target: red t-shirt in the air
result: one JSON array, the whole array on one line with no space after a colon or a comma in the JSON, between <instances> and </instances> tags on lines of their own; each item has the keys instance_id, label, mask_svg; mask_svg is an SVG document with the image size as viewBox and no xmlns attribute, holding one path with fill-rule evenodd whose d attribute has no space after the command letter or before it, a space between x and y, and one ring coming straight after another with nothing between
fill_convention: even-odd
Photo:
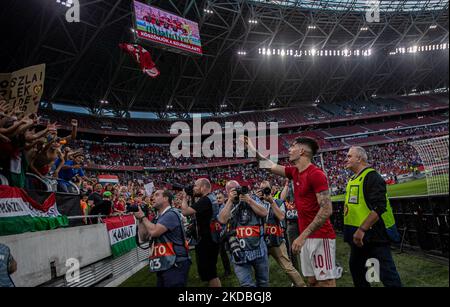
<instances>
[{"instance_id":1,"label":"red t-shirt in the air","mask_svg":"<svg viewBox=\"0 0 450 307\"><path fill-rule=\"evenodd\" d=\"M329 189L326 176L322 170L316 166L311 164L307 169L300 173L296 167L285 167L285 173L288 179L292 179L294 184L294 195L295 203L298 211L299 231L303 232L315 218L320 208L317 200L316 193L319 193ZM309 238L322 238L335 239L336 235L329 219L327 220L323 226L315 232L310 235Z\"/></svg>"}]
</instances>

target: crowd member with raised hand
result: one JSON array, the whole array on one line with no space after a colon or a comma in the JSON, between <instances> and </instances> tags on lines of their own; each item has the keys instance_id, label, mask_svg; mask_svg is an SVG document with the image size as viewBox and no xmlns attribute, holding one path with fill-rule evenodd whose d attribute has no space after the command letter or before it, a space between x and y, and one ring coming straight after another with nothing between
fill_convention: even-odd
<instances>
[{"instance_id":1,"label":"crowd member with raised hand","mask_svg":"<svg viewBox=\"0 0 450 307\"><path fill-rule=\"evenodd\" d=\"M2 154L0 157L0 165L11 186L24 188L26 182L25 178L29 163L27 157L27 153L37 144L37 140L33 134L32 127L37 124L39 119L31 113L20 120L9 118L1 129L0 133L4 134L11 142L0 143L0 147Z\"/></svg>"}]
</instances>

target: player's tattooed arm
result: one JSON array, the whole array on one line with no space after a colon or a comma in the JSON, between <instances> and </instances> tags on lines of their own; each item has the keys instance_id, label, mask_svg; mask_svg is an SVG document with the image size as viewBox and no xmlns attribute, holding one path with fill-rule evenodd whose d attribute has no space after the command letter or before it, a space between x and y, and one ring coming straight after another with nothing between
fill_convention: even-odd
<instances>
[{"instance_id":1,"label":"player's tattooed arm","mask_svg":"<svg viewBox=\"0 0 450 307\"><path fill-rule=\"evenodd\" d=\"M328 190L321 192L316 194L317 200L320 208L315 218L305 230L307 236L312 234L323 226L325 222L329 219L332 214L332 205L331 196Z\"/></svg>"}]
</instances>

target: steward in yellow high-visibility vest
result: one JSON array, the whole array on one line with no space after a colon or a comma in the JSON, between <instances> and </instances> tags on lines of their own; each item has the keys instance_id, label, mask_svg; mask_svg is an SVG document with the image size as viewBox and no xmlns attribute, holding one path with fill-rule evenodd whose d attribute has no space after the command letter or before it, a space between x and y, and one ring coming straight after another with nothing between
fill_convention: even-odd
<instances>
[{"instance_id":1,"label":"steward in yellow high-visibility vest","mask_svg":"<svg viewBox=\"0 0 450 307\"><path fill-rule=\"evenodd\" d=\"M368 287L373 280L370 280L366 265L369 260L375 263L370 265L376 270L380 280L387 287L401 287L401 281L391 254L390 241L398 241L399 237L396 227L393 212L387 194L386 183L380 174L374 169L369 167L367 153L362 147L353 147L348 151L345 167L355 174L349 181L347 185L344 208L344 240L350 244L351 251L349 265L355 287Z\"/></svg>"},{"instance_id":2,"label":"steward in yellow high-visibility vest","mask_svg":"<svg viewBox=\"0 0 450 307\"><path fill-rule=\"evenodd\" d=\"M362 225L369 216L372 211L376 211L381 218L382 219L377 222L384 223L384 228L395 235L397 232L395 228L395 220L389 200L386 194L382 195L376 195L379 200L384 202L385 206L376 209L372 206L373 209L369 208L364 193L364 185L368 183L367 176L372 176L380 178L375 178L372 182L378 179L378 183L385 184L382 177L372 168L369 167L364 169L361 173L352 177L347 184L344 211L344 225L347 226L358 228ZM385 237L383 229L378 229L381 233L378 235ZM389 240L389 236L385 239ZM378 184L375 181L374 184Z\"/></svg>"}]
</instances>

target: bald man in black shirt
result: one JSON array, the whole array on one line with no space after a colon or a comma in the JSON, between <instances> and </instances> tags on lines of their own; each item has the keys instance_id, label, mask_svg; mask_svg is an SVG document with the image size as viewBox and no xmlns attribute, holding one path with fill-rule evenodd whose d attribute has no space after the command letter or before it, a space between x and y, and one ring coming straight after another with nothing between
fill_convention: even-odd
<instances>
[{"instance_id":1,"label":"bald man in black shirt","mask_svg":"<svg viewBox=\"0 0 450 307\"><path fill-rule=\"evenodd\" d=\"M203 178L196 181L193 189L194 193L194 197L199 197L198 201L189 208L186 192L183 193L182 210L182 215L189 216L195 214L198 226L199 240L196 246L196 253L198 273L202 281L207 281L210 287L221 287L221 283L218 277L216 265L217 263L220 244L213 241L210 228L211 219L215 218L212 201L215 201L215 195L211 193L211 182L207 179Z\"/></svg>"}]
</instances>

